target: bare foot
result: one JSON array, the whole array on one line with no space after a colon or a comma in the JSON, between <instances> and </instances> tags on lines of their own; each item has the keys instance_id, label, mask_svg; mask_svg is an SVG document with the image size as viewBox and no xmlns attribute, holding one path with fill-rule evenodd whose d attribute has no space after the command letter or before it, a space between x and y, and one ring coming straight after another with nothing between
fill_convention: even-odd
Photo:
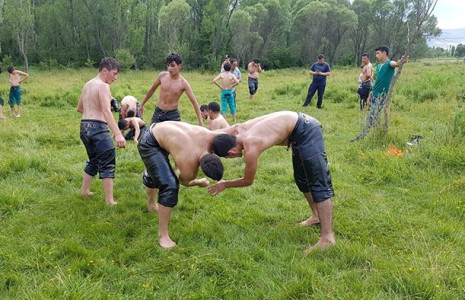
<instances>
[{"instance_id":1,"label":"bare foot","mask_svg":"<svg viewBox=\"0 0 465 300\"><path fill-rule=\"evenodd\" d=\"M106 200L106 204L110 206L114 206L119 202L117 202L112 199L110 200Z\"/></svg>"},{"instance_id":2,"label":"bare foot","mask_svg":"<svg viewBox=\"0 0 465 300\"><path fill-rule=\"evenodd\" d=\"M147 207L149 212L154 212L154 213L158 212L158 207L157 203L152 203L154 204L148 203Z\"/></svg>"},{"instance_id":3,"label":"bare foot","mask_svg":"<svg viewBox=\"0 0 465 300\"><path fill-rule=\"evenodd\" d=\"M163 248L167 249L171 249L175 247L176 245L177 244L173 241L171 239L168 235L167 237L159 238L159 245Z\"/></svg>"},{"instance_id":4,"label":"bare foot","mask_svg":"<svg viewBox=\"0 0 465 300\"><path fill-rule=\"evenodd\" d=\"M82 192L81 190L81 196L88 197L92 196L93 194L94 196L94 193L89 191L86 192Z\"/></svg>"},{"instance_id":5,"label":"bare foot","mask_svg":"<svg viewBox=\"0 0 465 300\"><path fill-rule=\"evenodd\" d=\"M325 250L335 245L336 243L336 242L333 236L332 238L327 239L325 238L320 238L320 240L315 244L304 251L305 254L309 254L312 251L318 248L322 250Z\"/></svg>"},{"instance_id":6,"label":"bare foot","mask_svg":"<svg viewBox=\"0 0 465 300\"><path fill-rule=\"evenodd\" d=\"M300 226L307 227L314 225L321 223L320 222L319 218L315 217L316 216L311 216L310 218L299 223Z\"/></svg>"}]
</instances>

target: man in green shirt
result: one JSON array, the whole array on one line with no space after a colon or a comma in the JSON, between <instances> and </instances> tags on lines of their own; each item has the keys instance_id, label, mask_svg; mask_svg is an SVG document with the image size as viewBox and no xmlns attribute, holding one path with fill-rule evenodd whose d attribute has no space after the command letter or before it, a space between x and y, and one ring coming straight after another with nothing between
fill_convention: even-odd
<instances>
[{"instance_id":1,"label":"man in green shirt","mask_svg":"<svg viewBox=\"0 0 465 300\"><path fill-rule=\"evenodd\" d=\"M375 49L378 62L376 69L376 80L373 87L372 91L370 108L369 115L369 126L371 127L375 121L379 123L379 115L385 104L386 97L388 93L391 82L394 75L395 68L399 66L401 62L406 63L408 62L408 57L402 56L401 60L397 61L393 61L389 59L389 49L387 45L383 45Z\"/></svg>"}]
</instances>

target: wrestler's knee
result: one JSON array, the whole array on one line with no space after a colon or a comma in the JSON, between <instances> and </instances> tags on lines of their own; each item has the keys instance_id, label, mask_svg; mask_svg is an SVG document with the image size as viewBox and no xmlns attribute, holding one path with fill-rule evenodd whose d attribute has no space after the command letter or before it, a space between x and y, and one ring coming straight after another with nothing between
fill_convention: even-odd
<instances>
[{"instance_id":1,"label":"wrestler's knee","mask_svg":"<svg viewBox=\"0 0 465 300\"><path fill-rule=\"evenodd\" d=\"M147 172L148 171L144 171L142 178L143 183L146 187L154 189L158 189L159 185L155 180L153 180Z\"/></svg>"},{"instance_id":2,"label":"wrestler's knee","mask_svg":"<svg viewBox=\"0 0 465 300\"><path fill-rule=\"evenodd\" d=\"M167 207L175 207L178 201L178 195L179 189L178 185L169 185L167 186L160 187L158 199L158 203L163 205Z\"/></svg>"},{"instance_id":3,"label":"wrestler's knee","mask_svg":"<svg viewBox=\"0 0 465 300\"><path fill-rule=\"evenodd\" d=\"M97 166L96 166L92 164L88 161L87 160L84 170L85 173L93 177L97 174L98 170L97 171Z\"/></svg>"}]
</instances>

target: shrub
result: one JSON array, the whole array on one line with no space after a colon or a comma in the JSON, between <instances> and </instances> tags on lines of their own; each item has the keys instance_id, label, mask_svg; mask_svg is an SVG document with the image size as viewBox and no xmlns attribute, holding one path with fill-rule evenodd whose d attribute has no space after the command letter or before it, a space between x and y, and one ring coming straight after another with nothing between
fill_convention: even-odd
<instances>
[{"instance_id":1,"label":"shrub","mask_svg":"<svg viewBox=\"0 0 465 300\"><path fill-rule=\"evenodd\" d=\"M115 58L118 62L119 63L122 70L127 70L131 68L135 63L136 61L134 57L130 52L129 50L125 49L118 49L115 53Z\"/></svg>"}]
</instances>

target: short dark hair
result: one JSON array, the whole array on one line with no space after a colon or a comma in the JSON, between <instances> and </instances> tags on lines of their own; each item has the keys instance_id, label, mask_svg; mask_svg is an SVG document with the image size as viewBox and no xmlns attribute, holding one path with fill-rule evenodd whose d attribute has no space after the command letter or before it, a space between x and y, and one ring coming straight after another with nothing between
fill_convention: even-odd
<instances>
[{"instance_id":1,"label":"short dark hair","mask_svg":"<svg viewBox=\"0 0 465 300\"><path fill-rule=\"evenodd\" d=\"M200 111L208 110L207 111L209 110L209 106L205 104L204 104L200 106Z\"/></svg>"},{"instance_id":2,"label":"short dark hair","mask_svg":"<svg viewBox=\"0 0 465 300\"><path fill-rule=\"evenodd\" d=\"M225 157L228 155L228 151L232 149L236 144L236 136L228 134L220 134L215 137L213 141L213 152L217 155L221 157Z\"/></svg>"},{"instance_id":3,"label":"short dark hair","mask_svg":"<svg viewBox=\"0 0 465 300\"><path fill-rule=\"evenodd\" d=\"M208 104L208 108L211 112L212 111L216 113L219 113L220 111L220 106L218 102L214 101Z\"/></svg>"},{"instance_id":4,"label":"short dark hair","mask_svg":"<svg viewBox=\"0 0 465 300\"><path fill-rule=\"evenodd\" d=\"M384 45L383 45L379 46L379 47L375 49L375 51L379 51L386 52L386 55L389 55L389 51L390 51L388 46Z\"/></svg>"},{"instance_id":5,"label":"short dark hair","mask_svg":"<svg viewBox=\"0 0 465 300\"><path fill-rule=\"evenodd\" d=\"M224 70L226 71L230 71L231 69L231 64L229 63L225 63L223 66Z\"/></svg>"},{"instance_id":6,"label":"short dark hair","mask_svg":"<svg viewBox=\"0 0 465 300\"><path fill-rule=\"evenodd\" d=\"M234 58L230 60L231 65L235 62L237 62L237 59L234 59Z\"/></svg>"},{"instance_id":7,"label":"short dark hair","mask_svg":"<svg viewBox=\"0 0 465 300\"><path fill-rule=\"evenodd\" d=\"M260 64L260 60L257 58L256 57L253 61L258 64L259 62Z\"/></svg>"},{"instance_id":8,"label":"short dark hair","mask_svg":"<svg viewBox=\"0 0 465 300\"><path fill-rule=\"evenodd\" d=\"M104 57L99 64L99 71L101 71L105 68L110 71L113 70L117 70L119 73L120 71L120 66L116 60L114 58L110 57Z\"/></svg>"},{"instance_id":9,"label":"short dark hair","mask_svg":"<svg viewBox=\"0 0 465 300\"><path fill-rule=\"evenodd\" d=\"M317 58L319 59L323 59L326 57L322 54L320 54L320 56L319 54Z\"/></svg>"},{"instance_id":10,"label":"short dark hair","mask_svg":"<svg viewBox=\"0 0 465 300\"><path fill-rule=\"evenodd\" d=\"M125 129L127 127L128 123L128 121L124 119L122 119L118 121L118 128L121 130Z\"/></svg>"},{"instance_id":11,"label":"short dark hair","mask_svg":"<svg viewBox=\"0 0 465 300\"><path fill-rule=\"evenodd\" d=\"M370 58L370 54L366 53L364 53L360 56L363 57L365 57Z\"/></svg>"},{"instance_id":12,"label":"short dark hair","mask_svg":"<svg viewBox=\"0 0 465 300\"><path fill-rule=\"evenodd\" d=\"M16 69L11 65L10 64L7 68L7 70L10 74L11 73Z\"/></svg>"},{"instance_id":13,"label":"short dark hair","mask_svg":"<svg viewBox=\"0 0 465 300\"><path fill-rule=\"evenodd\" d=\"M224 168L223 164L220 158L213 154L209 153L205 155L200 159L200 166L205 175L210 178L217 181L221 180L223 176Z\"/></svg>"},{"instance_id":14,"label":"short dark hair","mask_svg":"<svg viewBox=\"0 0 465 300\"><path fill-rule=\"evenodd\" d=\"M179 65L180 64L182 64L182 59L180 55L178 54L172 53L166 58L165 63L167 65L172 64L170 63L174 62Z\"/></svg>"},{"instance_id":15,"label":"short dark hair","mask_svg":"<svg viewBox=\"0 0 465 300\"><path fill-rule=\"evenodd\" d=\"M127 112L127 117L134 117L135 115L135 113L133 109L129 109Z\"/></svg>"}]
</instances>

